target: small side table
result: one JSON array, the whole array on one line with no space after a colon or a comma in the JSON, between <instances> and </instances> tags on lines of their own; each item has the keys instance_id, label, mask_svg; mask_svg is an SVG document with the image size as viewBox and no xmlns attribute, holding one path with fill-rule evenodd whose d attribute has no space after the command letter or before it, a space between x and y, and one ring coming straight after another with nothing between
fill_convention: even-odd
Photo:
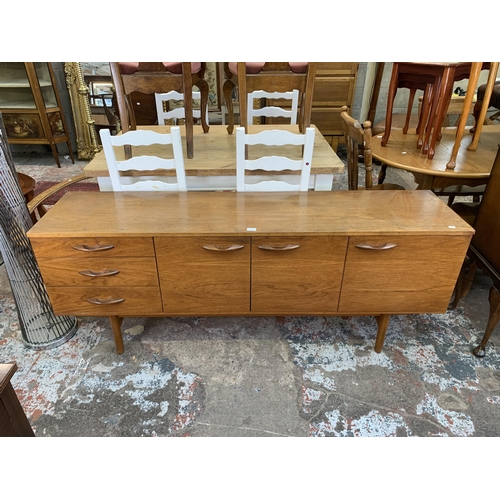
<instances>
[{"instance_id":1,"label":"small side table","mask_svg":"<svg viewBox=\"0 0 500 500\"><path fill-rule=\"evenodd\" d=\"M35 435L24 412L10 381L12 377L17 370L17 364L0 364L0 437L34 437Z\"/></svg>"}]
</instances>

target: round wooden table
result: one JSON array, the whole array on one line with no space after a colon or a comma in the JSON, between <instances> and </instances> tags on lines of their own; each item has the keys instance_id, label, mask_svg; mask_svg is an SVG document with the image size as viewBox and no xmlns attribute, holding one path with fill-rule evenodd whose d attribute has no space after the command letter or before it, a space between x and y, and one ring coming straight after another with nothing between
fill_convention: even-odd
<instances>
[{"instance_id":1,"label":"round wooden table","mask_svg":"<svg viewBox=\"0 0 500 500\"><path fill-rule=\"evenodd\" d=\"M415 129L409 129L407 135L400 129L391 130L390 138L386 146L381 145L383 134L374 135L372 139L372 152L374 158L384 164L411 172L414 176L418 189L426 189L437 190L454 186L479 186L487 183L500 141L500 125L492 125L483 127L477 151L467 151L467 147L473 138L467 129L457 156L456 165L453 170L446 168L446 164L449 162L455 139L456 127L442 128L442 139L436 143L435 156L431 159L419 149L417 149Z\"/></svg>"}]
</instances>

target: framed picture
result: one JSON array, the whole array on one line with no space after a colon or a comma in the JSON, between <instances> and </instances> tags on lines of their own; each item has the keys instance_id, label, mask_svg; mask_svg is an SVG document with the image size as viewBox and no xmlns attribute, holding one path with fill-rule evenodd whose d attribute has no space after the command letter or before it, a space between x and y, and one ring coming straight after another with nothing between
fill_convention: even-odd
<instances>
[{"instance_id":1,"label":"framed picture","mask_svg":"<svg viewBox=\"0 0 500 500\"><path fill-rule=\"evenodd\" d=\"M3 119L8 138L15 139L42 139L45 137L40 119L38 114L20 113L10 114L8 113L3 115Z\"/></svg>"}]
</instances>

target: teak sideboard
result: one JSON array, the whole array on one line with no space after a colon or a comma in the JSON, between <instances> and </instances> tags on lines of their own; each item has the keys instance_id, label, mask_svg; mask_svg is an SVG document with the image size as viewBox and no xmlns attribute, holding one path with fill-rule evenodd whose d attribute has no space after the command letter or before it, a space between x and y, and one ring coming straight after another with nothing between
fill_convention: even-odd
<instances>
[{"instance_id":1,"label":"teak sideboard","mask_svg":"<svg viewBox=\"0 0 500 500\"><path fill-rule=\"evenodd\" d=\"M304 193L255 193L213 192L155 193L69 192L28 232L55 314L85 316L109 316L118 354L124 351L121 324L125 316L315 315L374 316L378 324L375 350L381 353L390 314L445 313L474 230L432 193L427 191L349 191L311 192Z\"/></svg>"}]
</instances>

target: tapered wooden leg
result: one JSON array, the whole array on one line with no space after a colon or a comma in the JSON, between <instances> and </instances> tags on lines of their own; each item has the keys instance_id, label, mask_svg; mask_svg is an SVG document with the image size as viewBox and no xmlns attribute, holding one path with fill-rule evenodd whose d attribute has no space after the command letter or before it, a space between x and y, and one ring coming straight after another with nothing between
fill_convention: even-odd
<instances>
[{"instance_id":1,"label":"tapered wooden leg","mask_svg":"<svg viewBox=\"0 0 500 500\"><path fill-rule=\"evenodd\" d=\"M435 152L435 143L440 140L442 135L442 127L451 99L453 84L453 77L454 73L452 74L451 70L445 69L442 79L440 91L438 95L438 103L433 122L433 128L429 143L428 151L427 155L429 159L433 159Z\"/></svg>"},{"instance_id":2,"label":"tapered wooden leg","mask_svg":"<svg viewBox=\"0 0 500 500\"><path fill-rule=\"evenodd\" d=\"M122 354L124 351L123 336L122 338L121 326L123 321L123 317L115 316L110 316L109 318L113 333L116 347L117 354Z\"/></svg>"},{"instance_id":3,"label":"tapered wooden leg","mask_svg":"<svg viewBox=\"0 0 500 500\"><path fill-rule=\"evenodd\" d=\"M378 329L377 334L375 345L375 351L379 354L382 350L384 341L387 330L388 324L390 317L391 316L387 314L383 314L375 317L378 325Z\"/></svg>"},{"instance_id":4,"label":"tapered wooden leg","mask_svg":"<svg viewBox=\"0 0 500 500\"><path fill-rule=\"evenodd\" d=\"M490 308L488 321L484 335L480 345L473 349L473 354L477 357L481 358L485 356L485 348L488 341L495 327L500 319L500 294L498 290L493 286L490 289L489 298Z\"/></svg>"},{"instance_id":5,"label":"tapered wooden leg","mask_svg":"<svg viewBox=\"0 0 500 500\"><path fill-rule=\"evenodd\" d=\"M454 169L456 165L456 160L463 136L468 117L468 113L465 111L470 109L477 84L481 70L482 63L472 63L469 79L468 88L464 102L463 111L460 117L456 135L450 159L446 166L447 169Z\"/></svg>"},{"instance_id":6,"label":"tapered wooden leg","mask_svg":"<svg viewBox=\"0 0 500 500\"><path fill-rule=\"evenodd\" d=\"M498 72L499 64L498 62L491 62L487 84L479 116L475 126L473 138L471 143L466 150L471 151L475 151L479 143L480 136L486 115L494 85L496 80L496 76Z\"/></svg>"},{"instance_id":7,"label":"tapered wooden leg","mask_svg":"<svg viewBox=\"0 0 500 500\"><path fill-rule=\"evenodd\" d=\"M207 109L209 93L209 89L208 84L205 80L199 80L197 83L198 88L200 89L201 97L201 122L202 128L204 133L208 133L210 128L208 124Z\"/></svg>"},{"instance_id":8,"label":"tapered wooden leg","mask_svg":"<svg viewBox=\"0 0 500 500\"><path fill-rule=\"evenodd\" d=\"M410 93L408 103L406 116L405 123L403 129L403 134L407 134L407 133L409 126L412 110L414 99L416 93L416 89L410 89Z\"/></svg>"},{"instance_id":9,"label":"tapered wooden leg","mask_svg":"<svg viewBox=\"0 0 500 500\"><path fill-rule=\"evenodd\" d=\"M393 65L392 73L388 91L387 104L386 116L384 133L381 142L381 146L386 146L391 132L392 120L393 106L396 94L398 82L399 73L398 68L398 64L396 61Z\"/></svg>"}]
</instances>

